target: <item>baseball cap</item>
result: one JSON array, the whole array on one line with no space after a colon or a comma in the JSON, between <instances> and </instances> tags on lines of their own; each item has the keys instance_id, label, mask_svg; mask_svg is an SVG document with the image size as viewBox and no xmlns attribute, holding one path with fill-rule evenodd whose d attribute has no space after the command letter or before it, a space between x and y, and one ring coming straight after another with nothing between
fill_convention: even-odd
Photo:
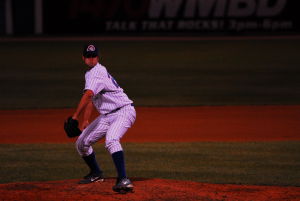
<instances>
[{"instance_id":1,"label":"baseball cap","mask_svg":"<svg viewBox=\"0 0 300 201\"><path fill-rule=\"evenodd\" d=\"M98 49L95 45L91 44L87 45L85 45L83 49L83 56L87 58L96 57L98 56Z\"/></svg>"}]
</instances>

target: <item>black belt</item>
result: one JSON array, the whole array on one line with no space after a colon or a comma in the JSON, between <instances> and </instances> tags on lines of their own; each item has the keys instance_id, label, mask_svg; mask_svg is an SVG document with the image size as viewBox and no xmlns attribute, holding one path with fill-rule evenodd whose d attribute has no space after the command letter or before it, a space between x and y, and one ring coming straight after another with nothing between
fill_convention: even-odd
<instances>
[{"instance_id":1,"label":"black belt","mask_svg":"<svg viewBox=\"0 0 300 201\"><path fill-rule=\"evenodd\" d=\"M106 115L111 114L116 112L122 108L128 105L125 105L125 106L117 108L105 114ZM129 105L134 106L134 104L132 103Z\"/></svg>"}]
</instances>

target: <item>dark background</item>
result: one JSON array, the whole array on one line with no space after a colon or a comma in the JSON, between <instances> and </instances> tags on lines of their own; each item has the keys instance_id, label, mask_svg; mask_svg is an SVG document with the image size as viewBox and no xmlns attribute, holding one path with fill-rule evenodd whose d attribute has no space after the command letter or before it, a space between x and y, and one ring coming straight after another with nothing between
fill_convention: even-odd
<instances>
[{"instance_id":1,"label":"dark background","mask_svg":"<svg viewBox=\"0 0 300 201\"><path fill-rule=\"evenodd\" d=\"M165 12L166 8L164 7L158 18L154 19L149 16L149 8L152 1L148 0L139 1L135 0L63 0L59 1L43 0L43 31L42 35L118 35L212 35L254 35L259 34L270 35L279 34L298 34L300 30L299 19L299 13L300 5L299 1L286 0L285 8L277 15L268 17L264 17L255 15L259 3L265 0L249 0L245 2L255 2L256 9L253 13L246 16L234 17L229 16L227 11L233 1L228 0L225 6L225 15L222 17L214 16L214 9L205 17L199 17L197 10L194 17L184 17L183 12L188 0L182 0L179 8L174 17L166 17ZM16 0L11 0L12 3L14 35L24 36L34 34L34 0L28 0L24 1ZM210 24L216 21L224 23L222 27L217 28L199 29L193 28L177 30L176 25L181 20L200 21L205 21ZM156 28L151 30L142 28L143 21L161 23L165 21L173 21L174 27L167 29ZM229 29L229 20L245 23L249 22L258 24L258 27L245 28L242 30ZM109 30L105 27L107 22L116 22L125 27L130 22L136 23L136 27L132 30L120 28L116 30ZM5 0L0 0L0 34L5 35ZM270 20L275 23L281 23L288 22L290 26L273 29L271 28L264 28L262 25L265 20ZM267 4L271 7L284 0L269 0ZM246 6L242 1L238 4L241 9ZM173 6L172 2L167 6ZM216 4L221 1L215 0ZM162 0L159 2L168 2Z\"/></svg>"}]
</instances>

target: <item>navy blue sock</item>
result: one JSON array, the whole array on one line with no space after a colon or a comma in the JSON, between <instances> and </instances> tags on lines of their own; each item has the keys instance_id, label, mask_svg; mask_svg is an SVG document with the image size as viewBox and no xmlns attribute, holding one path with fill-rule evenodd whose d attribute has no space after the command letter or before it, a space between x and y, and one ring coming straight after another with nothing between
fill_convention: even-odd
<instances>
[{"instance_id":1,"label":"navy blue sock","mask_svg":"<svg viewBox=\"0 0 300 201\"><path fill-rule=\"evenodd\" d=\"M121 179L126 178L126 173L124 157L123 151L119 151L114 153L113 152L112 156L116 169L118 173L118 179Z\"/></svg>"},{"instance_id":2,"label":"navy blue sock","mask_svg":"<svg viewBox=\"0 0 300 201\"><path fill-rule=\"evenodd\" d=\"M92 173L102 173L102 171L100 169L96 160L95 154L93 151L93 153L87 156L82 157L90 169Z\"/></svg>"}]
</instances>

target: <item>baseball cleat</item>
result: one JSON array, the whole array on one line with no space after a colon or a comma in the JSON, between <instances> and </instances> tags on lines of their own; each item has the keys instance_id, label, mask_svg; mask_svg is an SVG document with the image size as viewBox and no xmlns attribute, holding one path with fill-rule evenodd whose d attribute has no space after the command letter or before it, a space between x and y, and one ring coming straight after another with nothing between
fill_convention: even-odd
<instances>
[{"instance_id":1,"label":"baseball cleat","mask_svg":"<svg viewBox=\"0 0 300 201\"><path fill-rule=\"evenodd\" d=\"M126 194L128 192L133 192L133 185L129 179L128 178L124 178L120 180L117 180L117 182L115 186L112 187L113 191L123 194Z\"/></svg>"},{"instance_id":2,"label":"baseball cleat","mask_svg":"<svg viewBox=\"0 0 300 201\"><path fill-rule=\"evenodd\" d=\"M96 173L90 172L90 173L84 176L83 179L87 179L94 175L98 176L96 175L102 175L102 173Z\"/></svg>"},{"instance_id":3,"label":"baseball cleat","mask_svg":"<svg viewBox=\"0 0 300 201\"><path fill-rule=\"evenodd\" d=\"M101 173L91 173L87 175L84 178L77 183L81 184L87 184L95 182L103 182L104 180L104 179Z\"/></svg>"}]
</instances>

